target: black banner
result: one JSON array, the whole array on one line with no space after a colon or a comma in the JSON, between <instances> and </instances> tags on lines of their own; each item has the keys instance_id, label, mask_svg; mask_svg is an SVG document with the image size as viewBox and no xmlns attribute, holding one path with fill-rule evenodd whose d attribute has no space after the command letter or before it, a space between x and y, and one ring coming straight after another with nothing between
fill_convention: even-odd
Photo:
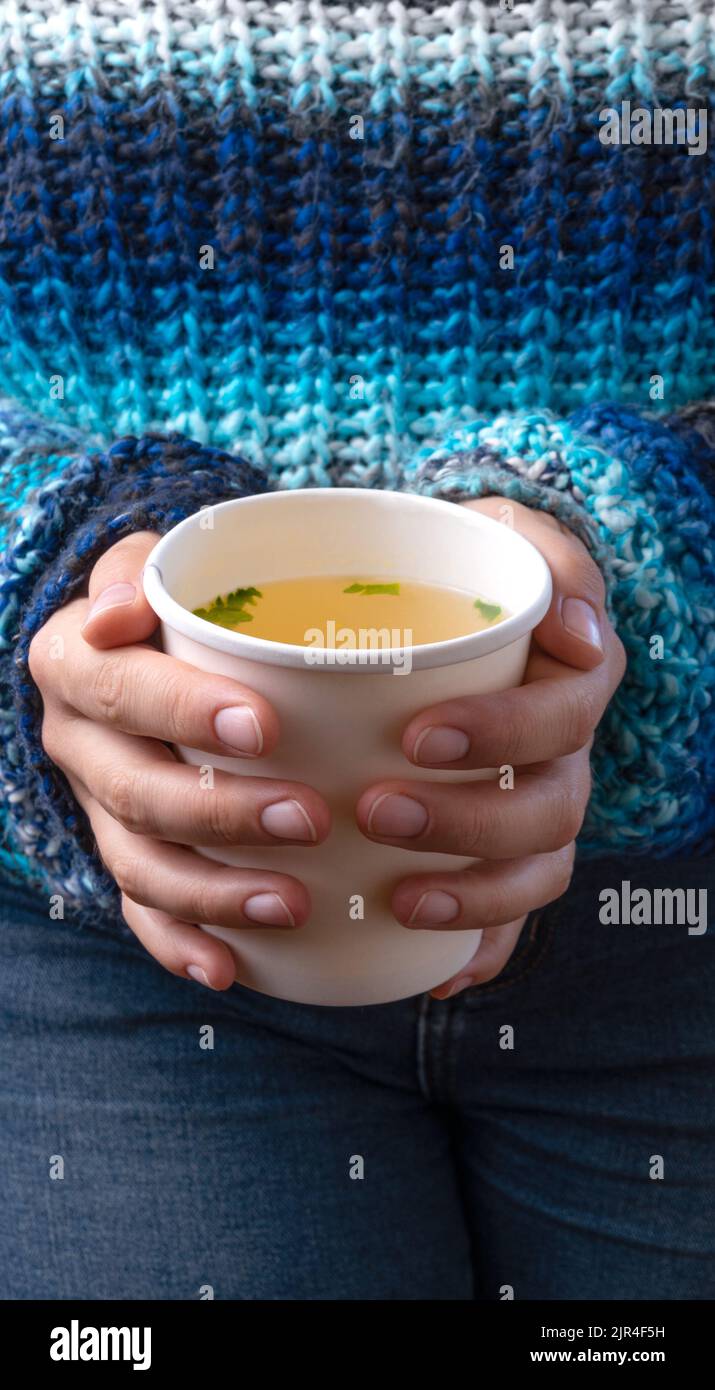
<instances>
[{"instance_id":1,"label":"black banner","mask_svg":"<svg viewBox=\"0 0 715 1390\"><path fill-rule=\"evenodd\" d=\"M21 1355L23 1370L52 1377L64 1370L76 1375L97 1368L123 1373L199 1375L218 1365L234 1365L237 1374L248 1374L247 1354L255 1372L257 1356L268 1372L303 1360L306 1373L332 1364L331 1378L354 1380L363 1366L366 1377L380 1372L382 1358L424 1367L423 1355L444 1367L471 1362L475 1377L487 1369L529 1371L538 1366L694 1367L706 1357L712 1337L712 1303L633 1302L457 1303L329 1303L318 1303L262 1302L201 1304L197 1303L119 1302L1 1303L2 1340L7 1358L14 1347ZM344 1336L345 1365L340 1375L335 1361L335 1339Z\"/></svg>"}]
</instances>

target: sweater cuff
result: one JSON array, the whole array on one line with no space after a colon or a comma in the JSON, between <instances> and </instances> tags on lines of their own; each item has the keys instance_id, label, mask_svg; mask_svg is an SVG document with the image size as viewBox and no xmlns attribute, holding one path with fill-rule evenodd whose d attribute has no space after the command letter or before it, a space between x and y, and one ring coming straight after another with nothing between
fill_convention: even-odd
<instances>
[{"instance_id":1,"label":"sweater cuff","mask_svg":"<svg viewBox=\"0 0 715 1390\"><path fill-rule=\"evenodd\" d=\"M609 616L613 616L612 598L615 582L613 547L605 540L589 505L589 477L597 466L603 469L603 459L595 460L593 443L574 435L567 423L544 412L506 414L487 420L478 418L455 431L436 449L425 448L418 452L404 471L400 489L455 502L495 495L550 513L578 536L593 556L605 579Z\"/></svg>"},{"instance_id":2,"label":"sweater cuff","mask_svg":"<svg viewBox=\"0 0 715 1390\"><path fill-rule=\"evenodd\" d=\"M592 756L594 792L578 844L583 853L709 853L715 842L715 559L712 547L715 530L715 411L710 405L669 417L652 417L620 406L606 404L585 407L565 420L546 411L524 412L469 423L437 450L423 450L405 471L403 488L457 501L497 493L554 514L585 542L606 578L608 611L627 652L628 670L598 729Z\"/></svg>"},{"instance_id":3,"label":"sweater cuff","mask_svg":"<svg viewBox=\"0 0 715 1390\"><path fill-rule=\"evenodd\" d=\"M146 529L162 534L202 506L268 490L267 478L243 459L197 443L178 434L120 438L107 449L98 445L54 460L53 478L30 494L13 517L0 567L0 664L3 695L0 706L0 780L5 808L3 867L14 877L24 877L48 893L59 893L72 904L76 921L119 907L118 890L101 863L88 822L64 776L46 755L41 743L42 700L27 668L31 639L53 614L81 592L94 562L110 547L127 534Z\"/></svg>"}]
</instances>

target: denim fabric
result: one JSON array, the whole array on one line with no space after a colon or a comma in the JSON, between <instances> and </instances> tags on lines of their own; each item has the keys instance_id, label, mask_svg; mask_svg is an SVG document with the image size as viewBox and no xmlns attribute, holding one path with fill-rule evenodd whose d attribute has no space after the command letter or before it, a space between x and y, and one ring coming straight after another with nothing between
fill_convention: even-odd
<instances>
[{"instance_id":1,"label":"denim fabric","mask_svg":"<svg viewBox=\"0 0 715 1390\"><path fill-rule=\"evenodd\" d=\"M237 986L221 995L167 975L119 925L106 920L93 929L49 920L47 905L6 884L0 902L0 1147L0 1298L198 1299L209 1285L217 1299L499 1299L510 1285L516 1299L706 1299L715 1295L715 934L689 935L685 926L601 926L597 892L626 878L635 885L707 888L715 902L713 860L602 862L581 865L565 898L529 918L510 964L498 979L444 1004L425 997L375 1008L323 1009L275 1001ZM514 1028L514 1050L499 1047L505 1024ZM49 1178L53 1155L64 1159L64 1178ZM199 1046L205 1024L213 1027L213 1050ZM360 1155L365 1177L350 1177Z\"/></svg>"}]
</instances>

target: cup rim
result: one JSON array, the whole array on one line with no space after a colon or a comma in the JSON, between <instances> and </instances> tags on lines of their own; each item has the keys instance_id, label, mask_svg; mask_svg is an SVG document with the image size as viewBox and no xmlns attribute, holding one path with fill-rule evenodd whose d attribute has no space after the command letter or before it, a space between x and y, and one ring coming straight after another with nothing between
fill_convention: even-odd
<instances>
[{"instance_id":1,"label":"cup rim","mask_svg":"<svg viewBox=\"0 0 715 1390\"><path fill-rule=\"evenodd\" d=\"M411 669L426 669L456 664L490 654L508 646L533 630L545 615L551 602L552 582L548 566L537 548L517 531L480 512L462 508L461 522L479 532L497 527L508 532L512 544L529 550L542 580L529 603L494 627L441 641L378 651L378 661L374 649L320 648L324 658L315 664L306 660L306 646L281 643L222 628L192 613L174 598L164 584L161 567L165 553L196 525L202 510L193 513L164 534L148 556L141 576L145 597L163 625L205 647L249 660L311 672L389 674L403 666L403 654L409 651ZM252 504L276 503L280 499L299 498L312 501L324 497L372 499L372 505L430 508L437 513L453 513L455 503L418 494L338 487L276 490L212 504L212 513Z\"/></svg>"}]
</instances>

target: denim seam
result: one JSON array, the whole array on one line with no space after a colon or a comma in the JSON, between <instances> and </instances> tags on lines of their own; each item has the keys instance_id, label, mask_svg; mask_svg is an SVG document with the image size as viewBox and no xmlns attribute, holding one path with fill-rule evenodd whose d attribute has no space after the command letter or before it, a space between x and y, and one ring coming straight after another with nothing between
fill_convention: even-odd
<instances>
[{"instance_id":1,"label":"denim seam","mask_svg":"<svg viewBox=\"0 0 715 1390\"><path fill-rule=\"evenodd\" d=\"M451 1059L450 1046L453 1008L444 1001L435 1001L427 993L421 1000L418 1034L417 1069L418 1081L425 1097L432 1102L439 1104L448 1100L450 1091Z\"/></svg>"},{"instance_id":2,"label":"denim seam","mask_svg":"<svg viewBox=\"0 0 715 1390\"><path fill-rule=\"evenodd\" d=\"M439 1027L438 1041L437 1043L441 1097L436 1097L444 1103L450 1102L451 1097L450 1081L452 1052L451 1048L452 1036L452 1027L454 1015L454 1002L450 1000L435 1012L435 1019Z\"/></svg>"},{"instance_id":3,"label":"denim seam","mask_svg":"<svg viewBox=\"0 0 715 1390\"><path fill-rule=\"evenodd\" d=\"M416 1036L416 1068L418 1084L422 1093L426 1098L431 1099L430 1068L428 1037L428 1024L430 995L424 994L419 1002Z\"/></svg>"},{"instance_id":4,"label":"denim seam","mask_svg":"<svg viewBox=\"0 0 715 1390\"><path fill-rule=\"evenodd\" d=\"M459 1105L458 1084L458 1061L465 1028L466 1010L460 1007L461 1000L458 996L449 1002L450 1016L449 1022L450 1026L448 1041L449 1048L446 1060L446 1092L451 1102L455 1107Z\"/></svg>"}]
</instances>

